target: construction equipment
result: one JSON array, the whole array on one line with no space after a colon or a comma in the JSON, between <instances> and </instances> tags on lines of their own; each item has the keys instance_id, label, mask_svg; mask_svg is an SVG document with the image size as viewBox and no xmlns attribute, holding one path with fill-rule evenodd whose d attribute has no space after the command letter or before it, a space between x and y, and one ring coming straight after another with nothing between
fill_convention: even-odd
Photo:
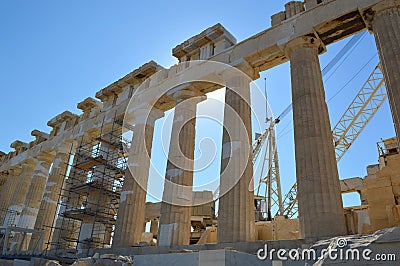
<instances>
[{"instance_id":1,"label":"construction equipment","mask_svg":"<svg viewBox=\"0 0 400 266\"><path fill-rule=\"evenodd\" d=\"M278 215L282 215L284 210L282 203L282 197L280 180L279 163L278 154L276 145L276 141L275 126L280 121L269 118L268 120L269 126L267 130L268 134L267 142L264 154L264 159L262 163L262 167L260 179L257 187L257 191L255 195L259 197L263 197L266 201L266 217L267 221L272 219L272 208L277 206L278 210ZM264 178L263 175L266 162L267 164L267 173ZM256 155L254 158L258 157Z\"/></svg>"},{"instance_id":2,"label":"construction equipment","mask_svg":"<svg viewBox=\"0 0 400 266\"><path fill-rule=\"evenodd\" d=\"M379 63L374 70L347 109L332 131L334 144L335 148L336 158L338 162L354 142L387 98L385 80ZM290 218L294 217L297 213L297 184L294 184L285 197L283 202L284 210L283 214Z\"/></svg>"}]
</instances>

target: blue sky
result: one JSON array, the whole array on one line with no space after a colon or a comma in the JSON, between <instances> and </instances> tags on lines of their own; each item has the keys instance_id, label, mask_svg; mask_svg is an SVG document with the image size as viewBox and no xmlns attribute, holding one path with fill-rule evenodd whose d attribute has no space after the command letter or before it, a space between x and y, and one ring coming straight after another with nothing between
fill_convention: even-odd
<instances>
[{"instance_id":1,"label":"blue sky","mask_svg":"<svg viewBox=\"0 0 400 266\"><path fill-rule=\"evenodd\" d=\"M94 97L96 92L148 61L154 60L166 68L178 61L170 54L173 47L215 23L221 23L240 41L270 27L270 16L284 9L285 1L140 1L105 1L101 0L73 1L14 1L0 1L0 21L2 37L0 44L0 80L1 88L0 109L1 113L0 150L8 152L10 143L18 139L28 142L32 140L30 133L33 129L49 132L50 128L45 125L54 116L66 110L77 113L76 104L89 96ZM366 175L366 165L377 163L376 141L395 136L387 101L339 164L340 179ZM360 43L337 70L330 72L331 78L325 82L327 100L336 94L377 52L373 36L367 33ZM263 91L264 87L263 77L267 77L268 99L274 114L280 114L291 102L289 64L285 64L261 74L261 79L256 82ZM284 193L292 186L295 177L292 120L290 113L277 127L278 145L280 160L282 185ZM367 66L334 98L328 104L332 125L336 123L376 65L379 57L375 56ZM198 134L197 142L201 139L209 137L218 140L220 133L216 122L208 122L199 119L197 130ZM348 40L345 40L328 47L328 52L320 57L322 67L326 66ZM196 175L196 181L219 175L218 149L215 162L206 172ZM161 155L161 133L155 132L155 154ZM355 197L345 197L345 205L358 204ZM165 161L155 165L162 176L165 169ZM203 128L212 124L214 129L211 133ZM162 127L163 121L159 120L156 126L158 132ZM168 127L164 127L164 135L168 136ZM150 184L158 182L151 178Z\"/></svg>"}]
</instances>

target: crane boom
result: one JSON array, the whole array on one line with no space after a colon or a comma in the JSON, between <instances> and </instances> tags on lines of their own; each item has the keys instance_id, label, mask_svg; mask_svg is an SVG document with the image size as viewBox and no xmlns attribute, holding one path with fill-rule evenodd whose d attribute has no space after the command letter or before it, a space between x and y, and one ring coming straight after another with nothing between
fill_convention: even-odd
<instances>
[{"instance_id":1,"label":"crane boom","mask_svg":"<svg viewBox=\"0 0 400 266\"><path fill-rule=\"evenodd\" d=\"M385 81L379 64L378 64L364 85L358 93L339 121L333 129L333 136L335 147L337 162L341 159L345 153L354 142L387 98L385 86Z\"/></svg>"}]
</instances>

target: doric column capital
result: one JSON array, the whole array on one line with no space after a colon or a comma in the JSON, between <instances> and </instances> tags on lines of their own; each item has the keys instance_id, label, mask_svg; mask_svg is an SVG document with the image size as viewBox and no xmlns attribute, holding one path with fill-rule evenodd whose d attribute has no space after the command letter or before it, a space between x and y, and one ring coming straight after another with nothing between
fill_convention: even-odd
<instances>
[{"instance_id":1,"label":"doric column capital","mask_svg":"<svg viewBox=\"0 0 400 266\"><path fill-rule=\"evenodd\" d=\"M282 45L282 49L289 58L294 49L298 48L299 47L308 47L313 48L317 50L318 54L322 53L327 50L326 49L325 45L323 43L318 37L314 36L303 36L296 38Z\"/></svg>"},{"instance_id":2,"label":"doric column capital","mask_svg":"<svg viewBox=\"0 0 400 266\"><path fill-rule=\"evenodd\" d=\"M364 22L366 23L368 30L372 33L374 30L374 22L378 16L379 16L385 13L385 11L389 11L395 9L399 9L400 7L400 0L386 0L380 2L374 6L370 9L366 10L363 15Z\"/></svg>"},{"instance_id":3,"label":"doric column capital","mask_svg":"<svg viewBox=\"0 0 400 266\"><path fill-rule=\"evenodd\" d=\"M158 109L147 103L144 103L128 109L125 114L124 123L128 125L134 125L145 124L149 125L154 126L154 122L158 119L164 116L164 111Z\"/></svg>"},{"instance_id":4,"label":"doric column capital","mask_svg":"<svg viewBox=\"0 0 400 266\"><path fill-rule=\"evenodd\" d=\"M38 161L36 158L29 158L27 159L21 163L23 169L29 170L33 170L35 167Z\"/></svg>"},{"instance_id":5,"label":"doric column capital","mask_svg":"<svg viewBox=\"0 0 400 266\"><path fill-rule=\"evenodd\" d=\"M3 171L1 172L0 173L0 186L4 184L5 183L7 179L9 174L8 173L7 171Z\"/></svg>"},{"instance_id":6,"label":"doric column capital","mask_svg":"<svg viewBox=\"0 0 400 266\"><path fill-rule=\"evenodd\" d=\"M54 152L42 152L42 153L36 156L36 157L39 162L43 162L46 163L51 164L54 159L55 155Z\"/></svg>"},{"instance_id":7,"label":"doric column capital","mask_svg":"<svg viewBox=\"0 0 400 266\"><path fill-rule=\"evenodd\" d=\"M382 1L375 5L372 9L374 11L375 15L375 16L380 14L384 11L389 9L400 8L400 0L384 0L386 1Z\"/></svg>"},{"instance_id":8,"label":"doric column capital","mask_svg":"<svg viewBox=\"0 0 400 266\"><path fill-rule=\"evenodd\" d=\"M201 96L203 95L197 92L197 91L186 89L178 91L174 93L173 92L173 96L176 102L178 103L197 96Z\"/></svg>"},{"instance_id":9,"label":"doric column capital","mask_svg":"<svg viewBox=\"0 0 400 266\"><path fill-rule=\"evenodd\" d=\"M5 171L8 173L8 174L14 176L12 177L16 177L20 175L22 170L22 168L20 167L15 167L11 168Z\"/></svg>"},{"instance_id":10,"label":"doric column capital","mask_svg":"<svg viewBox=\"0 0 400 266\"><path fill-rule=\"evenodd\" d=\"M70 140L59 144L55 148L56 153L62 153L67 154L71 152L72 151L73 153L75 149L78 144L78 141L74 140Z\"/></svg>"},{"instance_id":11,"label":"doric column capital","mask_svg":"<svg viewBox=\"0 0 400 266\"><path fill-rule=\"evenodd\" d=\"M172 90L172 92L166 93L170 96L175 100L176 104L178 104L185 101L190 99L192 100L196 100L196 104L206 99L206 98L205 94L196 89L194 86L189 85L184 88L180 88Z\"/></svg>"}]
</instances>

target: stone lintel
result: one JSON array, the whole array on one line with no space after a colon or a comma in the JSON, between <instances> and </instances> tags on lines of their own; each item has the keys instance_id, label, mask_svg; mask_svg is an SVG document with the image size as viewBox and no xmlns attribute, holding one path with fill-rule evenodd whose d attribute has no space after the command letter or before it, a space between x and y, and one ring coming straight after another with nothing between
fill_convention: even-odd
<instances>
[{"instance_id":1,"label":"stone lintel","mask_svg":"<svg viewBox=\"0 0 400 266\"><path fill-rule=\"evenodd\" d=\"M340 182L341 193L347 193L360 191L366 189L366 187L363 179L359 177L353 177L355 178L341 179Z\"/></svg>"},{"instance_id":2,"label":"stone lintel","mask_svg":"<svg viewBox=\"0 0 400 266\"><path fill-rule=\"evenodd\" d=\"M235 37L219 23L218 23L210 27L198 34L192 37L180 44L173 48L172 53L175 57L179 59L188 54L190 54L198 49L202 46L210 42L214 43L221 39L221 38L226 40L232 45L236 44L237 41Z\"/></svg>"},{"instance_id":3,"label":"stone lintel","mask_svg":"<svg viewBox=\"0 0 400 266\"><path fill-rule=\"evenodd\" d=\"M81 102L77 104L77 108L83 111L83 113L85 113L89 112L93 109L96 108L101 109L102 105L99 101L96 100L91 97L89 97L87 98Z\"/></svg>"}]
</instances>

